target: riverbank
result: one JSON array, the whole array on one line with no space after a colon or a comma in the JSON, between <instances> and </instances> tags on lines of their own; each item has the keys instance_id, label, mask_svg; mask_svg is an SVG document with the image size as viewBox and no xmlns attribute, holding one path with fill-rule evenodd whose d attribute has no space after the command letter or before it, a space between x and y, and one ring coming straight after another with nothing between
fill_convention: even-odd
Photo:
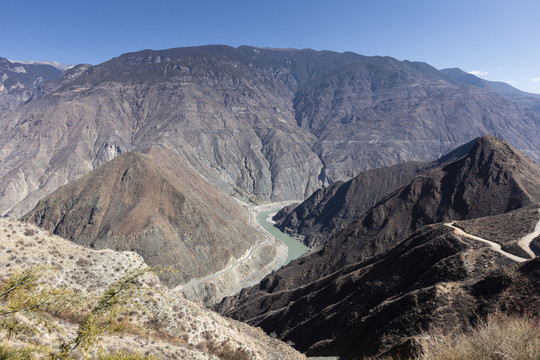
<instances>
[{"instance_id":1,"label":"riverbank","mask_svg":"<svg viewBox=\"0 0 540 360\"><path fill-rule=\"evenodd\" d=\"M288 255L283 266L287 265L291 261L298 258L310 250L309 248L299 241L290 236L274 226L270 215L275 213L281 209L284 205L280 207L274 206L272 209L271 207L264 211L260 211L256 217L257 223L268 233L274 238L284 243L288 248Z\"/></svg>"}]
</instances>

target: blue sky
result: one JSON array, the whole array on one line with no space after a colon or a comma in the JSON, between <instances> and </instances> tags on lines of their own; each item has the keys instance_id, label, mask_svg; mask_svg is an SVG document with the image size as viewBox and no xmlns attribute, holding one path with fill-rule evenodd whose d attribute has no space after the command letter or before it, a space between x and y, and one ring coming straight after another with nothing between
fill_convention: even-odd
<instances>
[{"instance_id":1,"label":"blue sky","mask_svg":"<svg viewBox=\"0 0 540 360\"><path fill-rule=\"evenodd\" d=\"M198 0L132 1L117 0L84 2L59 0L38 1L30 0L23 3L14 1L3 2L0 9L3 14L0 41L0 56L18 60L54 60L69 64L82 63L98 64L126 52L133 51L208 44L247 45L270 47L312 48L318 50L351 51L366 55L383 55L405 60L424 61L438 68L458 67L466 71L475 71L482 77L489 80L506 81L523 90L540 94L540 0L464 0L399 1L395 0L271 1Z\"/></svg>"}]
</instances>

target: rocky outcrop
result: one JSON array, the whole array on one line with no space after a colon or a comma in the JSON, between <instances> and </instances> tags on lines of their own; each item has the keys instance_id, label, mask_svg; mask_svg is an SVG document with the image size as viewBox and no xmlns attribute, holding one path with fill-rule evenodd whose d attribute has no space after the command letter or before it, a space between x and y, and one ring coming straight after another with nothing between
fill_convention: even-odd
<instances>
[{"instance_id":1,"label":"rocky outcrop","mask_svg":"<svg viewBox=\"0 0 540 360\"><path fill-rule=\"evenodd\" d=\"M1 214L20 215L34 207L38 200L104 163L119 152L140 151L157 144L170 150L210 181L229 193L236 193L246 198L284 200L305 198L321 187L336 181L347 180L368 169L409 161L430 161L475 137L489 133L502 137L535 158L539 158L538 114L495 93L474 86L453 84L437 70L426 64L397 61L391 58L367 57L351 53L318 52L311 50L275 50L247 47L207 46L125 54L100 65L72 69L73 74L52 83L35 99L14 111L0 114L0 210Z\"/></svg>"},{"instance_id":2,"label":"rocky outcrop","mask_svg":"<svg viewBox=\"0 0 540 360\"><path fill-rule=\"evenodd\" d=\"M152 148L143 153L125 153L70 184L64 186L38 203L37 207L22 218L67 239L90 248L134 251L142 256L150 266L172 267L177 271L161 277L168 285L175 286L206 277L229 267L243 259L249 257L235 272L214 281L214 289L192 293L191 299L207 302L215 302L227 294L233 294L248 284L252 284L282 264L285 249L269 241L248 224L248 211L236 201L205 180L170 152L157 148ZM252 249L262 243L268 243L251 254Z\"/></svg>"},{"instance_id":3,"label":"rocky outcrop","mask_svg":"<svg viewBox=\"0 0 540 360\"><path fill-rule=\"evenodd\" d=\"M533 228L540 218L533 215L540 203L540 168L528 158L498 139L488 136L476 140L468 153L460 159L421 174L386 197L362 216L328 239L322 249L292 262L287 266L263 279L259 285L242 291L239 295L225 299L218 307L220 312L277 333L281 338L295 342L298 349L312 355L376 355L387 352L411 351L411 338L433 323L451 328L465 325L475 313L487 308L497 308L495 297L485 300L489 292L478 292L474 285L501 267L514 266L514 261L494 251L483 243L457 234L448 226L430 224L455 220L464 228L483 230L486 220L470 220L492 215L501 215L501 220L492 224L505 223L505 227L524 228L500 244L507 249L514 249L522 234ZM538 263L535 259L526 281L534 287ZM530 298L535 305L538 301L537 293ZM529 289L522 289L523 294L530 294ZM505 291L502 285L497 291ZM484 236L480 231L475 236Z\"/></svg>"}]
</instances>

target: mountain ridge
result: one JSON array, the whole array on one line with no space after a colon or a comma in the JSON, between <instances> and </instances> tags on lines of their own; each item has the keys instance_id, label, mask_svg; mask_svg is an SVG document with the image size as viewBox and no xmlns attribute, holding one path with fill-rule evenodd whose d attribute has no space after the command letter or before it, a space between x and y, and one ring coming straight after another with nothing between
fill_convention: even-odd
<instances>
[{"instance_id":1,"label":"mountain ridge","mask_svg":"<svg viewBox=\"0 0 540 360\"><path fill-rule=\"evenodd\" d=\"M248 213L239 203L202 178L174 155L166 150L158 148L151 148L142 153L123 153L77 180L62 187L38 203L37 207L21 218L67 239L90 248L133 251L141 255L150 266L173 267L175 272L161 275L162 280L169 286L174 287L216 273L251 251L255 246L265 242L265 238L247 223ZM191 299L207 303L216 301L239 290L248 279L253 284L253 278L261 278L273 269L279 267L284 260L280 254L286 250L277 244L269 243L250 256L250 261L237 269L242 273L221 277L201 293L191 294Z\"/></svg>"},{"instance_id":2,"label":"mountain ridge","mask_svg":"<svg viewBox=\"0 0 540 360\"><path fill-rule=\"evenodd\" d=\"M374 356L389 352L410 356L414 348L410 340L431 323L453 330L467 323L478 313L485 314L505 304L497 302L495 294L506 291L502 284L494 293L489 293L485 280L502 268L523 266L530 270L526 278L532 289L538 289L539 284L535 279L540 263L537 259L527 261L521 265L514 265L514 261L492 250L482 242L461 235L442 223L453 221L481 237L489 226L479 220L487 216L499 217L490 224L512 222L505 226L516 230L502 244L509 251L523 255L517 244L521 236L531 233L539 221L538 209L540 205L540 168L531 160L505 143L491 136L485 136L476 140L465 156L417 176L407 184L390 193L364 214L329 238L321 249L294 261L262 280L258 286L245 289L237 296L226 298L216 307L221 313L277 333L280 338L295 342L298 349L312 356ZM522 289L530 298L532 303L538 303L540 296L534 290Z\"/></svg>"},{"instance_id":3,"label":"mountain ridge","mask_svg":"<svg viewBox=\"0 0 540 360\"><path fill-rule=\"evenodd\" d=\"M78 67L80 71L46 88L43 94L24 105L0 115L0 161L2 165L0 190L4 195L0 202L0 213L18 216L36 205L37 200L107 161L107 149L116 148L122 151L140 151L157 144L170 150L209 180L227 192L254 199L275 201L304 198L320 187L336 181L347 180L368 169L409 161L432 161L452 149L486 133L502 137L538 160L540 156L538 143L540 115L493 92L471 86L453 84L435 68L423 63L402 62L389 57L369 57L351 53L318 52L311 50L273 50L244 47L211 46L140 52L125 54L96 66Z\"/></svg>"}]
</instances>

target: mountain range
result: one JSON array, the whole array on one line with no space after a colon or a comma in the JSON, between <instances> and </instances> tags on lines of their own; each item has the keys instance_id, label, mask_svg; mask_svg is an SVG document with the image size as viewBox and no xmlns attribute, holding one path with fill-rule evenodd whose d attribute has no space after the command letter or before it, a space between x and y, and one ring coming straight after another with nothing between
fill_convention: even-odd
<instances>
[{"instance_id":1,"label":"mountain range","mask_svg":"<svg viewBox=\"0 0 540 360\"><path fill-rule=\"evenodd\" d=\"M68 68L62 64L50 62L19 62L6 59L0 57L0 112L10 109L13 109L31 99L37 90L48 81L58 78Z\"/></svg>"},{"instance_id":2,"label":"mountain range","mask_svg":"<svg viewBox=\"0 0 540 360\"><path fill-rule=\"evenodd\" d=\"M73 67L63 78L50 83L30 102L0 114L1 212L15 217L33 208L41 198L103 164L120 152L141 151L156 145L166 148L223 190L255 201L303 199L322 186L341 180L347 180L368 169L409 161L431 161L480 135L491 134L506 140L539 161L539 114L495 92L465 84L457 84L442 72L424 63L400 61L387 57L367 57L352 53L286 49L265 49L250 47L204 46L156 51L150 50L125 54L99 65Z\"/></svg>"}]
</instances>

